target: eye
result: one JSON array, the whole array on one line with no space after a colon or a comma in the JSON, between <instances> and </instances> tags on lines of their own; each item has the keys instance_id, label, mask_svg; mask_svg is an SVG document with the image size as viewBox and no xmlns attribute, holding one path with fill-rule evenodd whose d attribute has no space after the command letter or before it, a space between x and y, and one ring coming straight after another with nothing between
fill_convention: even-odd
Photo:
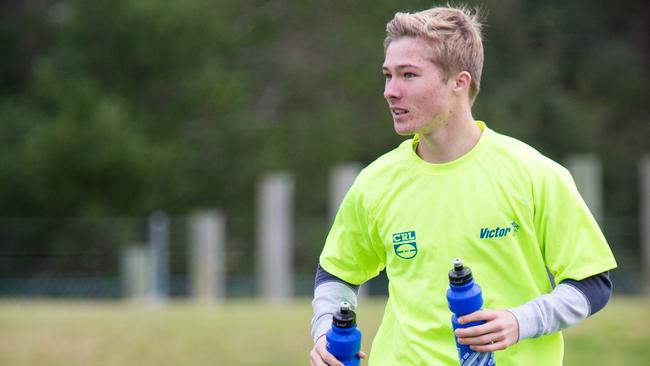
<instances>
[{"instance_id":1,"label":"eye","mask_svg":"<svg viewBox=\"0 0 650 366\"><path fill-rule=\"evenodd\" d=\"M392 75L388 73L384 73L385 78L386 80L390 80L392 77Z\"/></svg>"},{"instance_id":2,"label":"eye","mask_svg":"<svg viewBox=\"0 0 650 366\"><path fill-rule=\"evenodd\" d=\"M404 74L404 78L409 79L417 76L416 74L409 72L408 72Z\"/></svg>"}]
</instances>

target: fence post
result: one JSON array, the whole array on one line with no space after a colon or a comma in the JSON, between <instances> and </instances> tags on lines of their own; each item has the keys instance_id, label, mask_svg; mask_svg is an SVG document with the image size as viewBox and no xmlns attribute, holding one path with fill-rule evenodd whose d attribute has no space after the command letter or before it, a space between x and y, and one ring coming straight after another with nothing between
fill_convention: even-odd
<instances>
[{"instance_id":1,"label":"fence post","mask_svg":"<svg viewBox=\"0 0 650 366\"><path fill-rule=\"evenodd\" d=\"M207 302L221 300L225 297L225 267L224 252L226 236L226 222L225 215L217 210L196 211L189 217L189 232L188 237L190 253L189 257L190 283L190 293L195 300Z\"/></svg>"},{"instance_id":2,"label":"fence post","mask_svg":"<svg viewBox=\"0 0 650 366\"><path fill-rule=\"evenodd\" d=\"M294 185L292 176L285 172L274 172L264 176L258 186L257 199L257 273L258 292L267 300L274 302L281 302L286 300L292 295L293 283L293 237L293 193Z\"/></svg>"},{"instance_id":3,"label":"fence post","mask_svg":"<svg viewBox=\"0 0 650 366\"><path fill-rule=\"evenodd\" d=\"M150 271L150 265L146 247L142 244L136 244L126 247L121 250L121 286L123 297L130 300L137 301L144 301L151 292L151 284L149 275Z\"/></svg>"},{"instance_id":4,"label":"fence post","mask_svg":"<svg viewBox=\"0 0 650 366\"><path fill-rule=\"evenodd\" d=\"M570 154L565 161L565 164L572 175L579 191L594 217L601 227L604 225L603 218L603 177L602 160L595 154Z\"/></svg>"},{"instance_id":5,"label":"fence post","mask_svg":"<svg viewBox=\"0 0 650 366\"><path fill-rule=\"evenodd\" d=\"M151 266L151 300L157 303L162 303L166 301L169 295L169 217L165 212L159 211L155 211L149 218L148 226L149 232L149 253Z\"/></svg>"},{"instance_id":6,"label":"fence post","mask_svg":"<svg viewBox=\"0 0 650 366\"><path fill-rule=\"evenodd\" d=\"M340 205L349 189L351 187L362 168L361 164L356 162L351 162L349 163L341 164L334 167L330 175L329 184L329 218L331 224L333 222Z\"/></svg>"},{"instance_id":7,"label":"fence post","mask_svg":"<svg viewBox=\"0 0 650 366\"><path fill-rule=\"evenodd\" d=\"M650 153L642 157L639 165L640 177L639 186L640 184L640 231L641 241L642 261L641 265L644 273L644 287L646 294L650 294Z\"/></svg>"}]
</instances>

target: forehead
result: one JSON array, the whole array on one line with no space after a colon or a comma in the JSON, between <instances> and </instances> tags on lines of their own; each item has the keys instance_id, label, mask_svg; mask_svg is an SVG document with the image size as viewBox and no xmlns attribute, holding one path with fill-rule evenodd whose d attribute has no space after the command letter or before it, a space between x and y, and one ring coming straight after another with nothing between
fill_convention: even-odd
<instances>
[{"instance_id":1,"label":"forehead","mask_svg":"<svg viewBox=\"0 0 650 366\"><path fill-rule=\"evenodd\" d=\"M426 41L420 38L410 37L403 37L391 42L387 47L383 67L389 69L396 68L405 65L411 65L422 68L429 67L433 67L434 65L430 58L431 54L431 50Z\"/></svg>"}]
</instances>

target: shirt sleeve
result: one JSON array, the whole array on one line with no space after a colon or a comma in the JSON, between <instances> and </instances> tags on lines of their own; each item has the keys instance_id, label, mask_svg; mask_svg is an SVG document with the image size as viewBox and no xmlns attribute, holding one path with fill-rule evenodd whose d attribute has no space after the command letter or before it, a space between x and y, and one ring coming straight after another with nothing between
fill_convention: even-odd
<instances>
[{"instance_id":1,"label":"shirt sleeve","mask_svg":"<svg viewBox=\"0 0 650 366\"><path fill-rule=\"evenodd\" d=\"M616 262L605 238L597 223L580 195L568 170L556 163L550 161L534 189L535 208L534 221L538 239L543 253L546 265L554 277L556 284L568 279L579 280L615 268Z\"/></svg>"},{"instance_id":2,"label":"shirt sleeve","mask_svg":"<svg viewBox=\"0 0 650 366\"><path fill-rule=\"evenodd\" d=\"M368 198L364 197L361 185L358 178L348 192L341 205L326 240L324 248L319 259L321 266L329 273L353 285L359 285L376 276L385 266L385 253L378 238L375 222L372 218L371 209Z\"/></svg>"}]
</instances>

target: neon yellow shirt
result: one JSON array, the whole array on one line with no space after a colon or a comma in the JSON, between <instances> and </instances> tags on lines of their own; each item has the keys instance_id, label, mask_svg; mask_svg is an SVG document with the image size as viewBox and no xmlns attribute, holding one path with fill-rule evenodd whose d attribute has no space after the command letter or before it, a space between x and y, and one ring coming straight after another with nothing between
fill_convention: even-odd
<instances>
[{"instance_id":1,"label":"neon yellow shirt","mask_svg":"<svg viewBox=\"0 0 650 366\"><path fill-rule=\"evenodd\" d=\"M328 272L350 283L361 284L374 277L385 267L389 283L389 296L382 323L373 342L368 365L459 365L445 294L448 286L447 272L452 268L454 258L459 257L472 269L475 280L483 287L484 308L501 309L515 307L552 290L546 267L558 283L566 279L580 280L616 267L615 260L603 235L578 192L568 171L521 141L495 133L478 120L482 135L476 146L462 157L449 163L432 164L420 159L414 150L419 138L405 141L394 150L382 156L361 172L341 205L320 258L320 264ZM496 365L561 365L563 357L563 336L560 332L523 341L495 354Z\"/></svg>"}]
</instances>

